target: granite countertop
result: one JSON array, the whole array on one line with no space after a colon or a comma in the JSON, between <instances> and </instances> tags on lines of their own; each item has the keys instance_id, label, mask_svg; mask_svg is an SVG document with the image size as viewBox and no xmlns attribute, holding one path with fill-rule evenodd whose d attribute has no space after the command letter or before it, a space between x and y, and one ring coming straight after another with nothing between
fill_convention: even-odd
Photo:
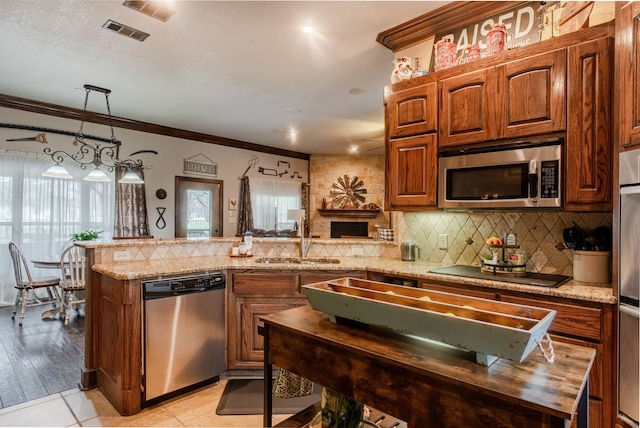
<instances>
[{"instance_id":1,"label":"granite countertop","mask_svg":"<svg viewBox=\"0 0 640 428\"><path fill-rule=\"evenodd\" d=\"M394 275L434 281L485 287L534 294L613 304L618 303L610 284L594 284L571 280L556 288L525 285L492 280L468 278L431 273L429 271L444 265L422 261L409 262L396 259L373 257L342 257L339 264L325 264L303 265L292 263L281 263L263 264L255 262L259 257L243 258L232 258L228 256L208 256L210 257L180 258L146 261L123 262L93 265L92 270L118 280L152 279L161 276L172 276L232 269L243 270L247 269L274 270L364 270L389 275Z\"/></svg>"}]
</instances>

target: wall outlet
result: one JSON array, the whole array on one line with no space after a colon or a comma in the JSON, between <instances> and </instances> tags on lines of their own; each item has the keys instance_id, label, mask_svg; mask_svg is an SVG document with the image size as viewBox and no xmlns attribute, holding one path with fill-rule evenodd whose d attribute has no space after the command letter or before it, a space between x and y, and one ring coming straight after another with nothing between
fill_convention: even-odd
<instances>
[{"instance_id":1,"label":"wall outlet","mask_svg":"<svg viewBox=\"0 0 640 428\"><path fill-rule=\"evenodd\" d=\"M363 247L361 246L351 246L351 252L352 256L363 256L364 252L363 251Z\"/></svg>"},{"instance_id":2,"label":"wall outlet","mask_svg":"<svg viewBox=\"0 0 640 428\"><path fill-rule=\"evenodd\" d=\"M447 249L448 247L448 235L446 234L439 234L438 239L438 248L441 249Z\"/></svg>"},{"instance_id":3,"label":"wall outlet","mask_svg":"<svg viewBox=\"0 0 640 428\"><path fill-rule=\"evenodd\" d=\"M129 261L131 258L130 252L127 250L122 250L120 251L114 251L114 261Z\"/></svg>"}]
</instances>

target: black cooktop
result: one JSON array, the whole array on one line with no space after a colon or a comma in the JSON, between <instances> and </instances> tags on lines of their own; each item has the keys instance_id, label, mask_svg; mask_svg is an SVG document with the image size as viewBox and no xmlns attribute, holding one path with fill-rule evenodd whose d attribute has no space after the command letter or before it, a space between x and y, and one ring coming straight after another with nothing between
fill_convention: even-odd
<instances>
[{"instance_id":1,"label":"black cooktop","mask_svg":"<svg viewBox=\"0 0 640 428\"><path fill-rule=\"evenodd\" d=\"M568 281L571 277L563 275L535 273L531 272L526 272L526 276L513 276L502 274L495 274L483 272L480 267L476 266L462 265L454 265L435 269L428 271L432 273L457 276L471 278L513 283L536 286L549 287L557 287Z\"/></svg>"}]
</instances>

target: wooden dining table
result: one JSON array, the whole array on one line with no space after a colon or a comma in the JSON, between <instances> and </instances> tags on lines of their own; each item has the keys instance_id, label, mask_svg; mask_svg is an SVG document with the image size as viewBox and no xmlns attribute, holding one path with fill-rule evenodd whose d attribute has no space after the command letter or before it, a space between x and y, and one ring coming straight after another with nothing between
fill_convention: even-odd
<instances>
[{"instance_id":1,"label":"wooden dining table","mask_svg":"<svg viewBox=\"0 0 640 428\"><path fill-rule=\"evenodd\" d=\"M594 349L557 341L553 342L556 361L549 362L535 350L520 363L501 358L490 366L478 365L473 352L427 343L417 338L389 331L383 328L354 322L332 323L328 314L303 306L260 317L264 324L261 330L264 340L264 427L272 427L272 370L275 365L416 426L509 428L514 427L562 427L577 414L577 427L587 428L589 424L588 399L588 379L595 357Z\"/></svg>"}]
</instances>

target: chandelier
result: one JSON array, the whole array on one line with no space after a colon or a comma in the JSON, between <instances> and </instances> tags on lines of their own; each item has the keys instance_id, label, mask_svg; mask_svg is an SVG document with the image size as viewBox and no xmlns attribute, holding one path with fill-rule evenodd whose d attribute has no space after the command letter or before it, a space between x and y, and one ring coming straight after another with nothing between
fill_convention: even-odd
<instances>
[{"instance_id":1,"label":"chandelier","mask_svg":"<svg viewBox=\"0 0 640 428\"><path fill-rule=\"evenodd\" d=\"M44 153L50 156L55 164L41 174L47 177L71 179L73 177L61 163L67 158L76 162L85 171L92 165L93 169L82 179L89 181L112 181L101 167L112 173L118 167L126 168L126 172L119 182L125 184L143 184L144 182L136 172L142 170L142 161L129 159L123 160L118 160L118 152L121 142L115 138L108 96L111 90L91 85L85 84L85 96L83 114L81 124L73 142L73 146L79 146L78 152L70 154L62 150L52 150L48 147L44 149ZM87 114L87 105L91 91L102 92L105 97L111 134L111 138L108 145L95 144L95 146L84 141L85 136L83 130Z\"/></svg>"}]
</instances>

